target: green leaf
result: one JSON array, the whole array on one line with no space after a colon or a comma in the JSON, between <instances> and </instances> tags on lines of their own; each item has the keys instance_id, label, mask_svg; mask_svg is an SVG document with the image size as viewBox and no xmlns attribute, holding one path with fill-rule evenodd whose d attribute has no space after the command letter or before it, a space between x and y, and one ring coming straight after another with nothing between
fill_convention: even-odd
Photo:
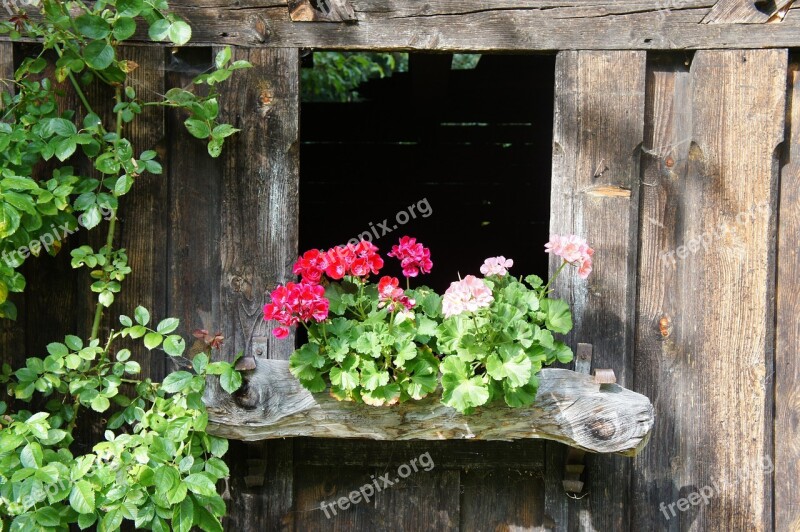
<instances>
[{"instance_id":1,"label":"green leaf","mask_svg":"<svg viewBox=\"0 0 800 532\"><path fill-rule=\"evenodd\" d=\"M184 371L178 371L172 373L166 377L162 383L161 388L168 393L176 393L183 390L191 383L192 377L191 373Z\"/></svg>"},{"instance_id":2,"label":"green leaf","mask_svg":"<svg viewBox=\"0 0 800 532\"><path fill-rule=\"evenodd\" d=\"M391 405L396 403L400 397L400 386L395 382L386 385L378 387L374 390L362 392L362 398L365 403L372 406Z\"/></svg>"},{"instance_id":3,"label":"green leaf","mask_svg":"<svg viewBox=\"0 0 800 532\"><path fill-rule=\"evenodd\" d=\"M518 387L511 386L507 380L503 382L504 399L507 405L514 408L524 407L533 404L535 400L537 389L536 385L528 384Z\"/></svg>"},{"instance_id":4,"label":"green leaf","mask_svg":"<svg viewBox=\"0 0 800 532\"><path fill-rule=\"evenodd\" d=\"M20 213L12 206L8 203L4 203L0 212L0 238L5 238L15 233L19 227L21 219Z\"/></svg>"},{"instance_id":5,"label":"green leaf","mask_svg":"<svg viewBox=\"0 0 800 532\"><path fill-rule=\"evenodd\" d=\"M95 40L85 47L83 51L83 58L88 66L96 70L103 70L109 67L114 60L115 55L114 50L105 40Z\"/></svg>"},{"instance_id":6,"label":"green leaf","mask_svg":"<svg viewBox=\"0 0 800 532\"><path fill-rule=\"evenodd\" d=\"M79 337L72 335L67 335L65 338L65 342L66 346L70 349L74 351L80 351L83 347L83 341Z\"/></svg>"},{"instance_id":7,"label":"green leaf","mask_svg":"<svg viewBox=\"0 0 800 532\"><path fill-rule=\"evenodd\" d=\"M188 476L184 480L184 482L190 491L198 495L205 496L212 496L216 494L216 489L214 484L205 473L196 473Z\"/></svg>"},{"instance_id":8,"label":"green leaf","mask_svg":"<svg viewBox=\"0 0 800 532\"><path fill-rule=\"evenodd\" d=\"M123 513L119 506L110 508L103 517L100 525L98 528L98 532L107 532L118 531L123 520Z\"/></svg>"},{"instance_id":9,"label":"green leaf","mask_svg":"<svg viewBox=\"0 0 800 532\"><path fill-rule=\"evenodd\" d=\"M144 344L147 349L151 350L159 346L163 340L163 336L158 333L149 332L151 333L146 334L144 338Z\"/></svg>"},{"instance_id":10,"label":"green leaf","mask_svg":"<svg viewBox=\"0 0 800 532\"><path fill-rule=\"evenodd\" d=\"M215 65L217 69L223 68L230 60L232 55L230 46L226 46L218 52L215 58Z\"/></svg>"},{"instance_id":11,"label":"green leaf","mask_svg":"<svg viewBox=\"0 0 800 532\"><path fill-rule=\"evenodd\" d=\"M46 527L58 527L61 523L61 517L55 507L49 506L41 508L34 513L34 519L39 524Z\"/></svg>"},{"instance_id":12,"label":"green leaf","mask_svg":"<svg viewBox=\"0 0 800 532\"><path fill-rule=\"evenodd\" d=\"M97 513L88 513L86 514L79 514L78 519L78 525L83 531L96 523L97 517Z\"/></svg>"},{"instance_id":13,"label":"green leaf","mask_svg":"<svg viewBox=\"0 0 800 532\"><path fill-rule=\"evenodd\" d=\"M99 206L95 204L88 208L85 212L80 215L79 220L80 225L88 229L92 229L98 225L99 225L102 219L102 215Z\"/></svg>"},{"instance_id":14,"label":"green leaf","mask_svg":"<svg viewBox=\"0 0 800 532\"><path fill-rule=\"evenodd\" d=\"M67 346L61 343L55 342L47 345L47 349L48 353L54 356L62 356L60 357L66 356L69 352Z\"/></svg>"},{"instance_id":15,"label":"green leaf","mask_svg":"<svg viewBox=\"0 0 800 532\"><path fill-rule=\"evenodd\" d=\"M90 483L84 480L78 480L73 486L69 498L70 506L76 511L81 514L93 513L95 509L95 493Z\"/></svg>"},{"instance_id":16,"label":"green leaf","mask_svg":"<svg viewBox=\"0 0 800 532\"><path fill-rule=\"evenodd\" d=\"M216 158L220 156L224 142L222 138L212 138L212 140L208 142L207 150L209 154L212 158Z\"/></svg>"},{"instance_id":17,"label":"green leaf","mask_svg":"<svg viewBox=\"0 0 800 532\"><path fill-rule=\"evenodd\" d=\"M150 315L147 309L139 305L135 310L134 317L137 323L143 326L147 325L150 320Z\"/></svg>"},{"instance_id":18,"label":"green leaf","mask_svg":"<svg viewBox=\"0 0 800 532\"><path fill-rule=\"evenodd\" d=\"M206 139L211 135L211 131L207 123L203 121L196 119L187 119L184 124L191 135L197 138L202 139Z\"/></svg>"},{"instance_id":19,"label":"green leaf","mask_svg":"<svg viewBox=\"0 0 800 532\"><path fill-rule=\"evenodd\" d=\"M148 34L151 40L156 41L160 41L164 40L167 36L169 32L171 24L168 20L164 19L160 19L151 24L149 29Z\"/></svg>"},{"instance_id":20,"label":"green leaf","mask_svg":"<svg viewBox=\"0 0 800 532\"><path fill-rule=\"evenodd\" d=\"M293 353L290 358L290 372L301 381L310 381L319 375L319 369L323 367L325 363L325 358L319 354L319 347L317 344L307 343Z\"/></svg>"},{"instance_id":21,"label":"green leaf","mask_svg":"<svg viewBox=\"0 0 800 532\"><path fill-rule=\"evenodd\" d=\"M134 19L129 17L120 17L114 24L113 33L115 40L121 41L129 38L136 32L136 23Z\"/></svg>"},{"instance_id":22,"label":"green leaf","mask_svg":"<svg viewBox=\"0 0 800 532\"><path fill-rule=\"evenodd\" d=\"M186 23L182 21L176 21L171 24L168 30L169 39L177 46L181 46L187 43L191 38L192 34L191 27Z\"/></svg>"},{"instance_id":23,"label":"green leaf","mask_svg":"<svg viewBox=\"0 0 800 532\"><path fill-rule=\"evenodd\" d=\"M109 400L105 397L99 395L92 399L90 404L91 408L97 412L104 412L109 408L110 404Z\"/></svg>"},{"instance_id":24,"label":"green leaf","mask_svg":"<svg viewBox=\"0 0 800 532\"><path fill-rule=\"evenodd\" d=\"M34 441L27 444L22 450L20 454L20 461L24 467L34 468L38 468L42 466L43 454L42 449L40 444Z\"/></svg>"},{"instance_id":25,"label":"green leaf","mask_svg":"<svg viewBox=\"0 0 800 532\"><path fill-rule=\"evenodd\" d=\"M239 129L235 128L229 124L219 124L212 130L211 135L214 138L226 138L240 131Z\"/></svg>"},{"instance_id":26,"label":"green leaf","mask_svg":"<svg viewBox=\"0 0 800 532\"><path fill-rule=\"evenodd\" d=\"M163 320L158 324L156 329L158 333L164 334L168 334L176 330L179 324L179 320L176 318L168 318Z\"/></svg>"},{"instance_id":27,"label":"green leaf","mask_svg":"<svg viewBox=\"0 0 800 532\"><path fill-rule=\"evenodd\" d=\"M512 349L505 353L501 353L501 355L493 354L486 358L486 369L488 374L496 380L506 380L514 387L525 385L529 381L531 373L531 361L525 353L520 349L518 349L519 353L514 355Z\"/></svg>"},{"instance_id":28,"label":"green leaf","mask_svg":"<svg viewBox=\"0 0 800 532\"><path fill-rule=\"evenodd\" d=\"M185 498L180 504L174 508L173 513L172 522L173 530L180 532L190 532L193 524L194 514L194 504L191 498Z\"/></svg>"},{"instance_id":29,"label":"green leaf","mask_svg":"<svg viewBox=\"0 0 800 532\"><path fill-rule=\"evenodd\" d=\"M164 351L170 356L178 356L182 355L185 349L185 340L181 336L177 335L170 335L164 340L163 347Z\"/></svg>"},{"instance_id":30,"label":"green leaf","mask_svg":"<svg viewBox=\"0 0 800 532\"><path fill-rule=\"evenodd\" d=\"M229 476L230 472L228 467L226 463L220 459L215 457L210 457L206 462L204 467L205 471L217 478L225 478Z\"/></svg>"},{"instance_id":31,"label":"green leaf","mask_svg":"<svg viewBox=\"0 0 800 532\"><path fill-rule=\"evenodd\" d=\"M221 457L227 452L229 444L227 440L223 438L216 437L211 435L206 435L206 438L208 438L208 442L207 449L213 456L217 457Z\"/></svg>"},{"instance_id":32,"label":"green leaf","mask_svg":"<svg viewBox=\"0 0 800 532\"><path fill-rule=\"evenodd\" d=\"M206 532L222 532L223 530L222 526L218 519L205 508L197 503L194 508L194 524Z\"/></svg>"},{"instance_id":33,"label":"green leaf","mask_svg":"<svg viewBox=\"0 0 800 532\"><path fill-rule=\"evenodd\" d=\"M230 366L220 376L220 384L225 391L231 394L240 388L242 384L242 377L240 373Z\"/></svg>"},{"instance_id":34,"label":"green leaf","mask_svg":"<svg viewBox=\"0 0 800 532\"><path fill-rule=\"evenodd\" d=\"M545 299L541 302L543 311L545 312L545 325L552 331L557 333L566 334L571 330L573 325L570 311L568 303L562 300Z\"/></svg>"},{"instance_id":35,"label":"green leaf","mask_svg":"<svg viewBox=\"0 0 800 532\"><path fill-rule=\"evenodd\" d=\"M489 388L480 376L473 376L468 364L456 356L446 356L441 365L442 373L442 385L443 389L442 398L443 403L463 413L468 411L475 407L485 404L489 398Z\"/></svg>"},{"instance_id":36,"label":"green leaf","mask_svg":"<svg viewBox=\"0 0 800 532\"><path fill-rule=\"evenodd\" d=\"M90 39L103 39L109 35L110 31L110 26L104 19L98 16L89 14L85 14L74 19L74 23L79 32Z\"/></svg>"},{"instance_id":37,"label":"green leaf","mask_svg":"<svg viewBox=\"0 0 800 532\"><path fill-rule=\"evenodd\" d=\"M180 475L177 469L168 465L162 465L155 470L154 477L154 482L158 493L164 495L180 483Z\"/></svg>"}]
</instances>

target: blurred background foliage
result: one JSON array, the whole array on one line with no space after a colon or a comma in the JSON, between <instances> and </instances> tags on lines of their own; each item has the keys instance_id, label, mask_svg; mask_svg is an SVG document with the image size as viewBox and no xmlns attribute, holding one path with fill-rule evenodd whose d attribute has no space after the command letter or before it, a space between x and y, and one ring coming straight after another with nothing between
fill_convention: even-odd
<instances>
[{"instance_id":1,"label":"blurred background foliage","mask_svg":"<svg viewBox=\"0 0 800 532\"><path fill-rule=\"evenodd\" d=\"M352 102L361 100L358 89L361 84L371 79L388 77L397 72L408 72L408 53L339 52L323 51L313 53L311 59L304 62L306 67L301 69L301 79L302 101L315 102ZM456 70L471 69L476 67L481 57L479 54L454 54L452 68Z\"/></svg>"}]
</instances>

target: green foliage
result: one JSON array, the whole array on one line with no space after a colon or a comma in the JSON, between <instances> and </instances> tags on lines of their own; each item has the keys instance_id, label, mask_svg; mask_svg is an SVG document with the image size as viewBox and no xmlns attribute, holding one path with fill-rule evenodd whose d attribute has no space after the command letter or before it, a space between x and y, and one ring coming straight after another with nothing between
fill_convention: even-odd
<instances>
[{"instance_id":1,"label":"green foliage","mask_svg":"<svg viewBox=\"0 0 800 532\"><path fill-rule=\"evenodd\" d=\"M443 402L465 414L492 400L502 398L509 407L523 407L533 403L538 389L537 373L545 366L555 362L568 363L574 358L571 349L563 343L554 339L553 333L565 334L572 329L571 313L568 304L561 300L550 299L541 279L535 276L528 276L524 283L510 276L492 275L483 281L492 289L493 301L490 306L472 313L464 313L444 319L436 330L439 350L446 354L441 365L442 376Z\"/></svg>"},{"instance_id":2,"label":"green foliage","mask_svg":"<svg viewBox=\"0 0 800 532\"><path fill-rule=\"evenodd\" d=\"M197 353L191 361L182 358L185 344L180 336L170 334L178 327L178 320L169 317L150 329L150 312L139 306L133 318L120 316L121 330L111 333L104 346L96 339L84 341L72 334L47 346L47 356L27 358L26 367L15 370L4 364L0 379L16 402L30 402L40 396L45 409L36 413L23 409L6 414L7 402L0 403L0 531L65 530L73 523L84 529L94 525L99 530L117 530L126 519L137 527L155 530L189 530L193 525L203 530L221 530L220 519L225 513L225 505L214 485L230 473L221 458L227 450L227 441L205 433L208 417L202 398L208 375L226 375L235 382L230 391L241 383L241 376L227 362L208 363L208 353ZM169 356L181 358L191 370L172 373L161 384L136 378L141 369L128 348L117 349L114 343L123 338L140 339L149 351L161 346ZM81 410L108 414L104 440L96 443L89 453L75 455L71 446L79 414Z\"/></svg>"},{"instance_id":3,"label":"green foliage","mask_svg":"<svg viewBox=\"0 0 800 532\"><path fill-rule=\"evenodd\" d=\"M423 398L438 388L441 372L442 402L462 413L469 413L478 407L501 397L509 407L524 407L533 403L538 389L537 373L546 365L571 362L573 355L571 349L552 335L568 333L572 327L570 308L565 301L548 298L548 288L537 276L527 276L525 283L510 276L491 275L482 281L491 288L493 300L490 306L446 318L442 317L442 298L426 286L404 292L415 302L413 310L389 310L381 305L375 286L358 277L347 276L341 281L327 283L325 294L329 304L329 319L308 324L308 342L294 352L290 359L290 370L310 392L323 392L328 386L333 397L379 406Z\"/></svg>"},{"instance_id":4,"label":"green foliage","mask_svg":"<svg viewBox=\"0 0 800 532\"><path fill-rule=\"evenodd\" d=\"M329 283L325 294L330 302L330 318L324 322L309 324L309 341L290 357L290 371L312 392L324 391L329 381L331 393L341 400L352 400L376 406L393 404L411 399L422 399L437 387L438 361L433 352L435 341L433 334L440 298L428 288L422 287L408 293L420 302L413 312L407 311L400 305L391 310L380 304L376 288L359 277L347 276L344 281Z\"/></svg>"},{"instance_id":5,"label":"green foliage","mask_svg":"<svg viewBox=\"0 0 800 532\"><path fill-rule=\"evenodd\" d=\"M80 228L93 229L106 219L112 227L120 196L127 195L136 179L146 172L160 175L162 168L152 149L136 154L129 139L124 137L125 127L148 106L158 105L179 108L189 114L185 124L191 134L207 142L210 156L219 157L226 138L238 131L230 125L218 123L218 94L215 87L237 70L251 66L245 61L232 61L229 47L219 52L214 71L197 77L194 84L208 86L203 96L185 89L172 89L164 96L148 94L154 101L143 100L128 82L128 75L138 66L120 55L119 45L132 36L138 25L145 24L153 41L168 40L175 45L184 45L191 38L191 27L169 10L165 0L111 0L89 4L79 1L44 0L40 6L41 18L16 17L16 23L0 22L0 34L9 34L12 39L36 39L42 44L39 56L24 58L12 80L1 80L5 88L0 95L0 263L0 318L16 318L16 309L8 297L10 292L23 292L26 282L18 270L27 257L59 253L63 238ZM125 250L114 251L107 245L96 253L90 250L73 254L73 266L101 267L92 271L99 304L108 308L118 290L118 283L129 272ZM85 99L85 86L95 81L114 87L114 122L106 125ZM65 91L64 83L70 83L84 106L83 121L74 110L58 111L56 96ZM90 178L65 163L78 151L88 159L101 178ZM33 169L43 161L58 160L50 176L33 180Z\"/></svg>"},{"instance_id":6,"label":"green foliage","mask_svg":"<svg viewBox=\"0 0 800 532\"><path fill-rule=\"evenodd\" d=\"M142 99L127 77L138 65L122 57L118 46L144 24L153 40L183 45L191 38L191 27L169 11L165 0L107 0L95 2L44 0L36 20L20 14L13 23L0 22L0 33L41 42L41 54L24 59L0 96L0 318L16 318L16 310L7 295L25 290L25 280L18 270L28 256L59 253L64 239L81 228L93 229L108 221L105 244L96 250L86 244L71 250L72 268L87 267L98 299L89 340L70 335L47 346L47 355L27 358L25 367L14 370L5 363L0 378L8 397L0 401L0 531L57 530L81 529L116 530L127 520L139 528L158 530L221 530L220 519L226 509L215 483L229 475L223 459L228 441L205 433L208 417L202 398L207 379L219 377L221 386L232 394L242 383L241 375L227 362L209 362L208 352L197 353L190 361L182 357L187 343L177 334L178 320L170 317L152 326L150 312L139 306L132 317L120 316L121 330L109 332L105 345L99 339L103 310L112 305L130 269L126 250L114 247L115 221L119 202L143 173L158 174L163 170L152 149L137 153L124 132L147 106L170 106L185 111L188 132L207 142L210 156L219 156L226 138L238 130L218 120L218 84L250 63L232 61L229 47L218 53L214 70L194 79L195 85L206 85L203 95L185 89L173 89L153 102ZM141 368L129 348L117 348L120 339L138 340L148 353L161 350L187 368L171 374L161 384L139 376ZM114 88L113 117L107 125L94 111L85 96L85 87L95 81ZM105 424L104 441L74 443L74 434L82 413ZM68 82L83 106L82 112L59 111L55 100ZM98 178L88 177L66 163L78 152L90 163ZM32 177L47 161L52 175ZM219 347L222 335L215 335L212 346Z\"/></svg>"},{"instance_id":7,"label":"green foliage","mask_svg":"<svg viewBox=\"0 0 800 532\"><path fill-rule=\"evenodd\" d=\"M313 52L313 67L301 69L302 101L337 101L342 102L359 100L358 86L370 79L387 77L396 71L406 71L408 67L408 54L349 52Z\"/></svg>"}]
</instances>

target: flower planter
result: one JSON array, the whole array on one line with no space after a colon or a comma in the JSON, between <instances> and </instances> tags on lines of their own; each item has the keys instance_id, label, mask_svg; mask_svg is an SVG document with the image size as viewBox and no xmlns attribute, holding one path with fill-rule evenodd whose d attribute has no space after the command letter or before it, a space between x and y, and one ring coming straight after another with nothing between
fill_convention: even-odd
<instances>
[{"instance_id":1,"label":"flower planter","mask_svg":"<svg viewBox=\"0 0 800 532\"><path fill-rule=\"evenodd\" d=\"M422 400L380 407L338 400L325 393L309 393L290 372L287 361L261 359L240 390L233 395L217 394L208 405L209 421L208 432L223 437L248 441L292 437L357 438L380 440L437 440L460 439L489 440L545 439L557 441L591 452L633 456L646 445L654 423L653 407L648 398L615 384L597 384L592 376L563 369L543 369L539 375L539 387L534 405L524 408L509 408L501 401L482 406L469 415L463 415L441 403L438 391Z\"/></svg>"}]
</instances>

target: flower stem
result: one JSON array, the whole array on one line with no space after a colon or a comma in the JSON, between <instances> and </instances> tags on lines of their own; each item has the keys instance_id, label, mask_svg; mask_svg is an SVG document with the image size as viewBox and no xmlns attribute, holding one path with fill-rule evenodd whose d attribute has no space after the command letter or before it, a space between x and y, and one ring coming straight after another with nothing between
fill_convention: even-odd
<instances>
[{"instance_id":1,"label":"flower stem","mask_svg":"<svg viewBox=\"0 0 800 532\"><path fill-rule=\"evenodd\" d=\"M112 209L111 215L109 221L109 225L104 248L106 261L108 263L112 253L113 240L115 232L116 220L116 210ZM98 300L91 331L90 340L94 340L98 337L99 329L102 318L103 304ZM115 142L117 142L121 136L122 128L122 112L121 110L116 113L116 137ZM115 87L115 101L118 105L122 100L122 86ZM113 196L117 197L116 192Z\"/></svg>"},{"instance_id":2,"label":"flower stem","mask_svg":"<svg viewBox=\"0 0 800 532\"><path fill-rule=\"evenodd\" d=\"M560 273L567 264L569 264L565 259L548 282L542 290L542 294L546 295L550 286Z\"/></svg>"}]
</instances>

